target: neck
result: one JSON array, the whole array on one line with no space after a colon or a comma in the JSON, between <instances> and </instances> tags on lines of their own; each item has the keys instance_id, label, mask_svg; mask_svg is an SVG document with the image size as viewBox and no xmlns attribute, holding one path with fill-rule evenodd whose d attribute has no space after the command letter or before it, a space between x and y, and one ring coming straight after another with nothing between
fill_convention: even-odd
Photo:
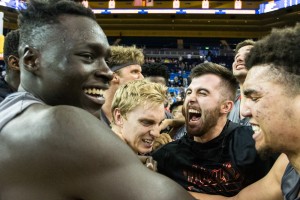
<instances>
[{"instance_id":1,"label":"neck","mask_svg":"<svg viewBox=\"0 0 300 200\"><path fill-rule=\"evenodd\" d=\"M210 141L219 136L224 128L227 122L227 116L225 115L221 117L220 117L216 125L213 127L207 132L203 135L199 137L194 137L194 141L201 143L205 143Z\"/></svg>"},{"instance_id":2,"label":"neck","mask_svg":"<svg viewBox=\"0 0 300 200\"><path fill-rule=\"evenodd\" d=\"M243 86L244 85L240 84L240 96L241 94L240 100L241 98L240 103L240 107L239 111L240 119L243 119L244 117L241 113L241 109L244 105L245 101L245 98L243 90Z\"/></svg>"},{"instance_id":3,"label":"neck","mask_svg":"<svg viewBox=\"0 0 300 200\"><path fill-rule=\"evenodd\" d=\"M246 78L246 76L236 76L237 81L238 81L240 86L243 85L244 82Z\"/></svg>"},{"instance_id":4,"label":"neck","mask_svg":"<svg viewBox=\"0 0 300 200\"><path fill-rule=\"evenodd\" d=\"M112 123L111 126L112 131L119 137L123 140L122 134L120 129L121 128L116 125Z\"/></svg>"},{"instance_id":5,"label":"neck","mask_svg":"<svg viewBox=\"0 0 300 200\"><path fill-rule=\"evenodd\" d=\"M117 89L117 88L113 86L115 85L111 85L107 91L106 90L104 94L105 102L103 106L102 105L102 110L110 122L112 121L112 116L111 109L112 103L114 96L115 93Z\"/></svg>"},{"instance_id":6,"label":"neck","mask_svg":"<svg viewBox=\"0 0 300 200\"><path fill-rule=\"evenodd\" d=\"M20 83L20 74L16 74L12 72L10 72L5 76L5 80L9 86L13 91L17 91L18 88Z\"/></svg>"},{"instance_id":7,"label":"neck","mask_svg":"<svg viewBox=\"0 0 300 200\"><path fill-rule=\"evenodd\" d=\"M300 95L298 95L291 101L293 102L288 102L289 109L293 111L291 115L290 113L291 118L289 120L289 125L285 125L291 128L284 132L286 133L293 136L290 140L288 145L288 149L289 151L284 152L287 156L288 157L290 162L295 169L298 173L300 176L300 148L299 144L300 140L300 133L299 135L300 130L300 126L299 122L300 118L299 116L300 104Z\"/></svg>"},{"instance_id":8,"label":"neck","mask_svg":"<svg viewBox=\"0 0 300 200\"><path fill-rule=\"evenodd\" d=\"M300 152L297 152L297 153L290 155L291 154L287 154L288 157L290 162L294 168L297 172L299 175L300 173Z\"/></svg>"}]
</instances>

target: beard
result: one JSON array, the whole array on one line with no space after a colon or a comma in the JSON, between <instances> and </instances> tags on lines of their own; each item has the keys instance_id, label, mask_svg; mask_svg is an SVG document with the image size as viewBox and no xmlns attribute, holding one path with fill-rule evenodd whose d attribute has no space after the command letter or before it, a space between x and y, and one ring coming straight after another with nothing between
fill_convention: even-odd
<instances>
[{"instance_id":1,"label":"beard","mask_svg":"<svg viewBox=\"0 0 300 200\"><path fill-rule=\"evenodd\" d=\"M217 109L208 110L204 112L202 112L202 115L200 120L202 120L202 122L201 126L194 128L189 127L188 122L187 125L187 133L192 136L200 137L206 134L210 129L216 125L219 118L219 108L215 108Z\"/></svg>"},{"instance_id":2,"label":"beard","mask_svg":"<svg viewBox=\"0 0 300 200\"><path fill-rule=\"evenodd\" d=\"M257 148L257 150L259 157L263 160L267 160L272 156L273 156L275 152L268 146L263 146L265 147Z\"/></svg>"}]
</instances>

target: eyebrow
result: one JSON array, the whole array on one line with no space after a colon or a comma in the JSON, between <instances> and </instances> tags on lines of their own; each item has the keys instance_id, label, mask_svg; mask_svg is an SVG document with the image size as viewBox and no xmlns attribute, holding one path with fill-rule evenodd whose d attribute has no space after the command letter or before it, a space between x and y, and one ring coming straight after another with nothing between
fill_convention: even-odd
<instances>
[{"instance_id":1,"label":"eyebrow","mask_svg":"<svg viewBox=\"0 0 300 200\"><path fill-rule=\"evenodd\" d=\"M244 93L245 96L249 96L253 94L257 94L258 92L256 90L252 89L245 89L243 93Z\"/></svg>"},{"instance_id":2,"label":"eyebrow","mask_svg":"<svg viewBox=\"0 0 300 200\"><path fill-rule=\"evenodd\" d=\"M208 89L201 87L195 89L197 92L202 90L208 92L206 93L210 93L210 91ZM186 93L188 91L192 91L192 89L191 88L187 88Z\"/></svg>"},{"instance_id":3,"label":"eyebrow","mask_svg":"<svg viewBox=\"0 0 300 200\"><path fill-rule=\"evenodd\" d=\"M110 49L105 50L104 45L102 45L98 43L89 43L85 45L87 46L86 47L90 48L91 49L97 53L98 53L106 57L107 54L110 53Z\"/></svg>"}]
</instances>

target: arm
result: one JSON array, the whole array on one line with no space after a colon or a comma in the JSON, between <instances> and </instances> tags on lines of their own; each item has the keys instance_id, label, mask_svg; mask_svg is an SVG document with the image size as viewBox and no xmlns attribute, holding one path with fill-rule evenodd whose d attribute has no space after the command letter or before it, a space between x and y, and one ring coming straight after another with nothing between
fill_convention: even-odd
<instances>
[{"instance_id":1,"label":"arm","mask_svg":"<svg viewBox=\"0 0 300 200\"><path fill-rule=\"evenodd\" d=\"M174 127L179 127L183 125L184 125L185 121L184 119L164 119L160 126L161 130L163 130L167 127L169 126Z\"/></svg>"},{"instance_id":2,"label":"arm","mask_svg":"<svg viewBox=\"0 0 300 200\"><path fill-rule=\"evenodd\" d=\"M289 162L286 156L287 155L281 154L270 171L269 172L265 177L249 186L240 191L236 196L232 197L225 197L221 196L204 194L200 193L190 192L196 199L213 200L283 200L283 198L281 190L281 180L286 167L287 167L288 162Z\"/></svg>"},{"instance_id":3,"label":"arm","mask_svg":"<svg viewBox=\"0 0 300 200\"><path fill-rule=\"evenodd\" d=\"M2 136L1 147L4 147L4 140L9 148L9 159L4 158L4 156L0 157L0 172L1 178L0 182L2 186L10 183L10 187L4 188L0 187L0 191L2 195L10 196L15 195L13 199L17 199L18 194L27 195L28 199L60 199L68 197L88 200L111 199L149 200L158 199L164 200L183 199L188 200L193 198L183 189L171 180L152 171L143 166L131 149L97 119L90 114L82 110L73 107L63 106L52 108L40 108L43 106L32 106L19 117L9 123L1 133L6 132Z\"/></svg>"},{"instance_id":4,"label":"arm","mask_svg":"<svg viewBox=\"0 0 300 200\"><path fill-rule=\"evenodd\" d=\"M159 135L160 136L156 138L153 145L153 151L166 144L173 141L169 134L167 133L163 133Z\"/></svg>"}]
</instances>

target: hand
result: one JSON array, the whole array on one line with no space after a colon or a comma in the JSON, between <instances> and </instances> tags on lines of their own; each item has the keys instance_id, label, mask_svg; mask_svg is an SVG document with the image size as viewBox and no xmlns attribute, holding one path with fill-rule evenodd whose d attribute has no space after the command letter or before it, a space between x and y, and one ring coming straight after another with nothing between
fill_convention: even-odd
<instances>
[{"instance_id":1,"label":"hand","mask_svg":"<svg viewBox=\"0 0 300 200\"><path fill-rule=\"evenodd\" d=\"M153 146L153 150L155 150L162 146L163 145L167 144L168 143L173 141L169 134L165 133L161 133L163 134L159 134L161 135L155 139Z\"/></svg>"},{"instance_id":2,"label":"hand","mask_svg":"<svg viewBox=\"0 0 300 200\"><path fill-rule=\"evenodd\" d=\"M172 124L172 119L164 119L160 125L160 130L164 130L165 129Z\"/></svg>"},{"instance_id":3,"label":"hand","mask_svg":"<svg viewBox=\"0 0 300 200\"><path fill-rule=\"evenodd\" d=\"M149 169L153 171L157 171L157 162L150 156L139 156L141 155L138 156L142 163Z\"/></svg>"},{"instance_id":4,"label":"hand","mask_svg":"<svg viewBox=\"0 0 300 200\"><path fill-rule=\"evenodd\" d=\"M183 118L179 118L177 119L164 119L161 124L160 126L161 130L163 130L167 128L168 126L171 127L179 127L185 124L185 119Z\"/></svg>"}]
</instances>

